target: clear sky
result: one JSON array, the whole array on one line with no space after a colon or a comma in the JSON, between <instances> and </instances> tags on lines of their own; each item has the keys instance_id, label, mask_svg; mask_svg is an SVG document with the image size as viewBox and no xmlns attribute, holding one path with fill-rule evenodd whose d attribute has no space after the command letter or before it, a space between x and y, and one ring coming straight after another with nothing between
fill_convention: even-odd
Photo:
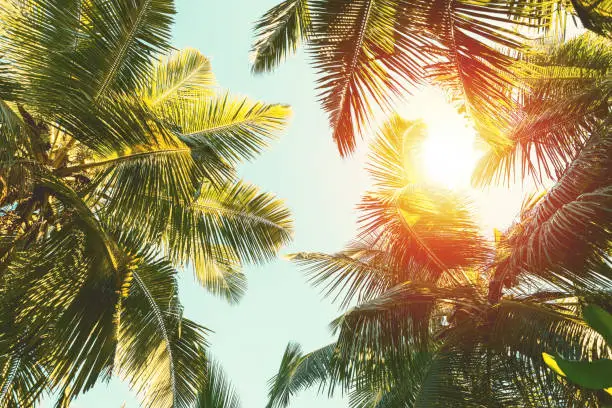
<instances>
[{"instance_id":1,"label":"clear sky","mask_svg":"<svg viewBox=\"0 0 612 408\"><path fill-rule=\"evenodd\" d=\"M355 235L357 215L354 208L368 183L364 168L364 148L350 159L341 160L332 141L326 117L319 106L314 85L314 73L301 53L284 64L275 73L262 76L251 76L248 56L251 42L253 21L280 0L178 0L173 44L178 48L195 47L210 57L219 84L235 93L272 103L291 104L294 114L289 129L260 158L240 169L244 178L285 199L295 218L295 240L282 252L309 251L336 252ZM280 258L264 266L246 268L250 286L240 305L230 306L206 293L186 270L182 276L180 296L187 316L215 331L209 338L212 353L222 364L239 393L244 408L262 408L267 400L267 380L275 374L287 342L298 341L307 352L333 341L326 325L339 314L337 308L321 297L317 289L310 288L299 268ZM100 385L73 403L75 408L119 407L125 402L127 408L138 407L137 402L124 384L114 380L108 385ZM494 195L477 203L485 218L484 225L501 215L508 221L518 208L520 194L498 190ZM340 397L329 400L324 396L316 397L316 389L303 393L291 403L292 408L326 408L347 406Z\"/></svg>"}]
</instances>

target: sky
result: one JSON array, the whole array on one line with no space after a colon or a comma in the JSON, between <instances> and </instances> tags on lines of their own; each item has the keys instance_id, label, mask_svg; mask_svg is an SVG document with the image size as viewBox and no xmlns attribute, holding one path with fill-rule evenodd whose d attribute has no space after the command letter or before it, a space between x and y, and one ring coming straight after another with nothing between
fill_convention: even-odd
<instances>
[{"instance_id":1,"label":"sky","mask_svg":"<svg viewBox=\"0 0 612 408\"><path fill-rule=\"evenodd\" d=\"M219 84L236 94L267 102L292 105L293 115L289 128L257 160L241 167L240 172L245 179L284 199L295 220L295 235L293 243L282 250L282 255L298 251L337 252L355 235L357 215L355 207L368 184L364 163L366 155L366 142L351 158L341 159L332 140L326 114L322 111L317 100L314 70L310 68L303 52L291 58L272 74L254 76L250 73L249 56L254 21L280 0L178 0L172 44L177 48L194 47L209 57ZM212 355L221 363L238 392L244 408L263 408L267 400L268 381L276 372L286 345L290 341L299 342L307 352L330 343L333 339L328 329L328 323L339 314L339 310L309 285L299 268L282 258L262 266L245 268L250 286L240 304L231 306L213 297L200 287L188 271L182 272L180 280L180 295L187 316L215 331L209 337ZM483 226L488 229L498 220L507 225L519 207L523 190L519 185L509 190L500 188L474 194ZM97 386L74 403L74 408L137 407L137 401L124 383L115 380ZM324 395L316 397L316 389L302 393L292 401L290 408L320 408L345 407L347 402L340 397L329 399ZM444 138L456 136L448 126L440 131ZM420 106L421 112L427 112L427 98L411 106ZM48 400L42 407L53 407Z\"/></svg>"}]
</instances>

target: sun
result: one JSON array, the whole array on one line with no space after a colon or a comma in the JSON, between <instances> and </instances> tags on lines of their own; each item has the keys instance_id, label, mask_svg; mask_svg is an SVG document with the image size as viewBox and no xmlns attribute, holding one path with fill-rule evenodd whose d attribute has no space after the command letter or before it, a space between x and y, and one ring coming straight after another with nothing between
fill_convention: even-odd
<instances>
[{"instance_id":1,"label":"sun","mask_svg":"<svg viewBox=\"0 0 612 408\"><path fill-rule=\"evenodd\" d=\"M451 189L469 188L472 173L481 153L475 150L475 135L473 130L466 124L449 114L445 114L434 120L425 120L427 127L427 137L423 143L421 151L421 158L425 175L431 182L442 185Z\"/></svg>"},{"instance_id":2,"label":"sun","mask_svg":"<svg viewBox=\"0 0 612 408\"><path fill-rule=\"evenodd\" d=\"M424 178L427 182L451 189L466 189L470 187L471 176L476 164L482 153L476 149L475 132L465 117L457 112L455 108L447 102L443 93L435 88L427 88L412 97L409 104L405 108L407 116L423 119L427 127L427 135L420 149L419 159Z\"/></svg>"}]
</instances>

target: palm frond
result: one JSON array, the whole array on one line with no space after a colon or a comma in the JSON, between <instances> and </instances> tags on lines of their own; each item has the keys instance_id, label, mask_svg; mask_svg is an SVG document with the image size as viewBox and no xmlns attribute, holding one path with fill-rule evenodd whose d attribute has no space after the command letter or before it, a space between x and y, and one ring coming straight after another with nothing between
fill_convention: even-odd
<instances>
[{"instance_id":1,"label":"palm frond","mask_svg":"<svg viewBox=\"0 0 612 408\"><path fill-rule=\"evenodd\" d=\"M289 242L292 236L292 223L289 212L280 200L270 194L260 192L256 187L245 182L231 182L220 186L204 183L192 199L179 201L175 198L160 196L147 196L141 197L147 206L146 211L130 216L128 228L141 234L145 241L160 245L166 255L177 265L186 265L190 263L196 268L196 276L215 293L227 295L230 300L238 298L244 287L243 275L237 270L244 262L262 263L276 255L281 246ZM125 212L105 213L111 223L125 222Z\"/></svg>"},{"instance_id":2,"label":"palm frond","mask_svg":"<svg viewBox=\"0 0 612 408\"><path fill-rule=\"evenodd\" d=\"M287 346L277 373L269 382L270 388L268 395L269 401L266 408L282 408L288 406L290 398L300 391L308 388L315 384L319 383L323 388L329 381L330 390L334 381L330 376L330 366L333 356L335 345L331 344L307 354L303 354L299 345L291 343Z\"/></svg>"},{"instance_id":3,"label":"palm frond","mask_svg":"<svg viewBox=\"0 0 612 408\"><path fill-rule=\"evenodd\" d=\"M375 182L375 186L383 190L398 190L412 184L419 184L423 182L423 169L419 167L419 151L426 136L427 126L420 120L415 121L407 120L398 115L394 115L385 122L378 131L377 138L370 144L371 152L368 157L367 170Z\"/></svg>"},{"instance_id":4,"label":"palm frond","mask_svg":"<svg viewBox=\"0 0 612 408\"><path fill-rule=\"evenodd\" d=\"M151 74L151 56L161 53L165 54L170 48L170 27L174 10L172 3L158 0L131 0L112 2L88 2L83 4L83 18L87 20L86 32L90 37L79 57L95 68L84 80L91 80L92 97L95 101L104 96L111 90L129 91L135 89L139 81Z\"/></svg>"},{"instance_id":5,"label":"palm frond","mask_svg":"<svg viewBox=\"0 0 612 408\"><path fill-rule=\"evenodd\" d=\"M233 387L226 377L220 365L214 361L207 360L206 375L206 384L198 390L197 401L193 408L240 408L241 404L238 395Z\"/></svg>"},{"instance_id":6,"label":"palm frond","mask_svg":"<svg viewBox=\"0 0 612 408\"><path fill-rule=\"evenodd\" d=\"M551 49L545 49L546 54L532 57L532 78L527 78L531 88L525 91L516 107L521 111L507 136L509 143L501 146L492 146L481 160L474 174L474 183L481 185L502 181L509 182L518 175L524 178L529 175L540 181L545 177L555 179L575 157L591 134L605 119L608 114L612 83L608 78L612 59L609 41L591 34L585 34Z\"/></svg>"},{"instance_id":7,"label":"palm frond","mask_svg":"<svg viewBox=\"0 0 612 408\"><path fill-rule=\"evenodd\" d=\"M170 105L163 110L162 117L172 123L177 127L180 139L192 149L197 160L206 150L211 150L228 163L234 165L243 161L252 159L266 147L286 125L290 114L290 109L287 105L269 104L253 101L247 98L240 98L232 97L228 92L209 98L201 98L191 101L180 101Z\"/></svg>"},{"instance_id":8,"label":"palm frond","mask_svg":"<svg viewBox=\"0 0 612 408\"><path fill-rule=\"evenodd\" d=\"M18 1L4 17L9 28L5 46L7 59L15 64L24 83L29 85L23 94L30 105L49 113L54 109L63 110L76 102L89 107L92 101L98 101L112 91L133 91L151 73L151 58L158 53L165 53L169 50L170 28L174 11L172 3L155 0L117 1L113 2L101 1L61 0L46 1L32 0L28 2L31 12L23 14ZM61 99L75 98L74 102Z\"/></svg>"},{"instance_id":9,"label":"palm frond","mask_svg":"<svg viewBox=\"0 0 612 408\"><path fill-rule=\"evenodd\" d=\"M403 36L399 35L398 12L400 1L394 0L363 0L348 2L341 0L319 0L310 2L313 35L309 43L313 55L315 68L320 72L318 86L323 107L328 113L334 139L342 156L348 155L354 150L357 137L363 134L372 122L371 112L376 105L383 111L390 106L393 94L404 87L404 81L413 82L421 76L414 56L407 53L399 57L393 57L403 47L412 42L426 41L419 31L403 31Z\"/></svg>"},{"instance_id":10,"label":"palm frond","mask_svg":"<svg viewBox=\"0 0 612 408\"><path fill-rule=\"evenodd\" d=\"M144 96L152 106L160 105L169 100L176 98L189 98L194 96L194 93L201 97L209 93L212 95L213 88L216 84L209 59L196 50L191 48L187 48L176 52L167 57L161 59L153 69L152 78L143 91Z\"/></svg>"},{"instance_id":11,"label":"palm frond","mask_svg":"<svg viewBox=\"0 0 612 408\"><path fill-rule=\"evenodd\" d=\"M346 307L355 300L359 302L371 299L379 295L397 282L400 273L391 266L394 261L390 255L384 251L375 249L370 245L372 241L354 241L345 251L333 254L315 253L298 253L290 255L290 259L305 269L310 282L315 286L321 286L325 297L332 296L335 292L334 301L340 300L340 307Z\"/></svg>"},{"instance_id":12,"label":"palm frond","mask_svg":"<svg viewBox=\"0 0 612 408\"><path fill-rule=\"evenodd\" d=\"M197 198L183 206L175 206L169 215L166 233L166 239L169 245L169 252L172 259L183 260L192 257L202 256L214 259L226 259L222 248L230 248L239 258L241 262L263 262L273 257L281 246L289 241L292 235L292 223L287 209L282 205L282 201L270 194L262 193L254 186L244 182L239 182L218 188L207 183L202 186Z\"/></svg>"},{"instance_id":13,"label":"palm frond","mask_svg":"<svg viewBox=\"0 0 612 408\"><path fill-rule=\"evenodd\" d=\"M610 152L609 125L603 125L591 137L576 159L570 165L553 188L530 210L523 213L521 221L511 229L506 244L509 249L506 257L499 262L491 282L491 295L500 296L502 287L516 286L516 276L526 272L549 278L558 285L577 284L589 274L587 264L600 264L607 256L609 248L610 198ZM604 278L611 279L610 268L606 268ZM555 279L555 273L565 277L566 281Z\"/></svg>"},{"instance_id":14,"label":"palm frond","mask_svg":"<svg viewBox=\"0 0 612 408\"><path fill-rule=\"evenodd\" d=\"M572 0L571 3L583 26L588 29L598 34L612 38L612 11L612 3L608 0Z\"/></svg>"},{"instance_id":15,"label":"palm frond","mask_svg":"<svg viewBox=\"0 0 612 408\"><path fill-rule=\"evenodd\" d=\"M214 259L208 257L196 258L193 262L193 266L196 278L200 284L210 292L223 298L233 304L238 303L246 291L247 285L247 279L241 268L241 263L239 258L230 248L226 247L212 252L224 255L218 256Z\"/></svg>"},{"instance_id":16,"label":"palm frond","mask_svg":"<svg viewBox=\"0 0 612 408\"><path fill-rule=\"evenodd\" d=\"M416 282L406 282L390 289L377 298L361 304L349 310L331 324L332 329L339 332L337 344L338 362L335 373L349 383L360 377L371 380L379 375L383 366L386 375L399 375L405 368L403 364L404 358L414 352L424 352L432 349L435 345L432 339L434 332L441 330L441 312L446 304L462 308L469 314L478 314L483 307L479 302L484 303L476 288L469 286L442 288Z\"/></svg>"},{"instance_id":17,"label":"palm frond","mask_svg":"<svg viewBox=\"0 0 612 408\"><path fill-rule=\"evenodd\" d=\"M176 272L168 262L146 259L133 267L129 274L128 293L123 295L118 318L117 353L115 362L117 373L129 382L132 387L141 397L146 407L192 407L196 399L197 387L205 382L206 368L204 363L198 363L202 347L206 344L204 336L206 330L197 324L182 317L182 310L178 300L178 288L175 277Z\"/></svg>"},{"instance_id":18,"label":"palm frond","mask_svg":"<svg viewBox=\"0 0 612 408\"><path fill-rule=\"evenodd\" d=\"M257 22L254 29L256 38L252 47L253 59L252 72L257 73L271 71L290 54L296 51L300 43L308 39L311 24L308 0L285 0L265 13Z\"/></svg>"}]
</instances>

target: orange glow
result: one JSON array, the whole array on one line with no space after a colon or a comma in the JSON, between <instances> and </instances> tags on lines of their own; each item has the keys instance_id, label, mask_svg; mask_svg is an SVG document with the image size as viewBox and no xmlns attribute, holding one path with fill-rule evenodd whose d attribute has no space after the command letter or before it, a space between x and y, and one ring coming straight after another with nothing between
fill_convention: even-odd
<instances>
[{"instance_id":1,"label":"orange glow","mask_svg":"<svg viewBox=\"0 0 612 408\"><path fill-rule=\"evenodd\" d=\"M513 183L509 186L492 186L481 190L472 188L470 181L472 173L482 152L476 148L476 133L469 123L446 99L442 92L433 88L425 88L409 100L398 112L402 117L413 120L422 119L427 126L427 137L421 146L418 161L414 166L419 168L424 182L463 192L471 200L473 213L484 234L492 238L494 229L505 230L519 211L524 194L537 190L532 183Z\"/></svg>"},{"instance_id":2,"label":"orange glow","mask_svg":"<svg viewBox=\"0 0 612 408\"><path fill-rule=\"evenodd\" d=\"M474 148L474 132L451 116L446 116L434 122L427 120L428 133L427 138L423 143L422 152L423 167L425 172L425 176L435 183L441 184L448 188L454 189L461 188L468 188L470 184L470 179L475 165L480 155Z\"/></svg>"}]
</instances>

